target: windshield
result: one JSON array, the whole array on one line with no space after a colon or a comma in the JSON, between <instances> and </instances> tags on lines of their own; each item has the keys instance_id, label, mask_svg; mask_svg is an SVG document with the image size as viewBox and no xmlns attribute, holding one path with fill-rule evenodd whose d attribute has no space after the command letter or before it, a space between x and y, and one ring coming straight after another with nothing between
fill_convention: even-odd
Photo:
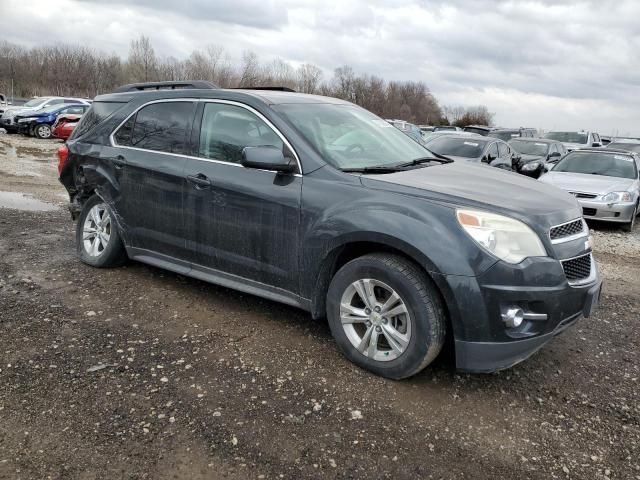
<instances>
[{"instance_id":1,"label":"windshield","mask_svg":"<svg viewBox=\"0 0 640 480\"><path fill-rule=\"evenodd\" d=\"M607 145L607 148L614 149L620 149L640 153L640 143L622 143L614 142Z\"/></svg>"},{"instance_id":2,"label":"windshield","mask_svg":"<svg viewBox=\"0 0 640 480\"><path fill-rule=\"evenodd\" d=\"M363 109L354 105L316 104L284 104L273 107L280 113L309 141L328 163L340 169L398 165L420 158L432 157L432 154L418 143L386 121Z\"/></svg>"},{"instance_id":3,"label":"windshield","mask_svg":"<svg viewBox=\"0 0 640 480\"><path fill-rule=\"evenodd\" d=\"M542 156L546 156L549 148L549 144L538 142L533 142L517 140L511 140L509 143L516 151L522 154L529 155Z\"/></svg>"},{"instance_id":4,"label":"windshield","mask_svg":"<svg viewBox=\"0 0 640 480\"><path fill-rule=\"evenodd\" d=\"M605 154L597 152L574 152L569 154L553 168L553 172L566 172L588 174L623 178L636 179L637 175L635 163L632 157L625 155L609 154Z\"/></svg>"},{"instance_id":5,"label":"windshield","mask_svg":"<svg viewBox=\"0 0 640 480\"><path fill-rule=\"evenodd\" d=\"M428 147L430 150L438 154L448 156L454 156L472 158L479 158L482 154L484 148L487 142L482 139L460 137L442 136L429 141Z\"/></svg>"},{"instance_id":6,"label":"windshield","mask_svg":"<svg viewBox=\"0 0 640 480\"><path fill-rule=\"evenodd\" d=\"M55 104L57 105L52 105L45 108L38 109L36 113L38 114L43 113L50 113L55 112L67 106L71 106L69 104L65 105L66 104Z\"/></svg>"},{"instance_id":7,"label":"windshield","mask_svg":"<svg viewBox=\"0 0 640 480\"><path fill-rule=\"evenodd\" d=\"M495 138L497 138L506 142L510 140L515 137L520 137L520 136L519 132L490 132L488 136Z\"/></svg>"},{"instance_id":8,"label":"windshield","mask_svg":"<svg viewBox=\"0 0 640 480\"><path fill-rule=\"evenodd\" d=\"M43 98L35 98L31 100L30 100L23 105L25 107L36 107L41 105L45 103L50 98L47 97Z\"/></svg>"},{"instance_id":9,"label":"windshield","mask_svg":"<svg viewBox=\"0 0 640 480\"><path fill-rule=\"evenodd\" d=\"M582 144L587 144L588 134L579 132L549 132L543 137L561 142Z\"/></svg>"}]
</instances>

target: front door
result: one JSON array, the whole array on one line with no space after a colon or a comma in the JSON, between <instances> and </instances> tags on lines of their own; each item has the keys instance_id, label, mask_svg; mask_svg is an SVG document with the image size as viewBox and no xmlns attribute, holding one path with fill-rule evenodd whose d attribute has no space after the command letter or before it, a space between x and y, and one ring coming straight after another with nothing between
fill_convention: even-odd
<instances>
[{"instance_id":1,"label":"front door","mask_svg":"<svg viewBox=\"0 0 640 480\"><path fill-rule=\"evenodd\" d=\"M294 292L298 290L298 251L302 178L299 174L285 174L242 167L241 162L243 147L271 145L282 149L286 156L294 155L281 136L258 111L237 103L217 101L203 103L197 118L201 114L194 158L187 161L185 167L184 202L184 218L188 252L195 269L199 267L209 268Z\"/></svg>"}]
</instances>

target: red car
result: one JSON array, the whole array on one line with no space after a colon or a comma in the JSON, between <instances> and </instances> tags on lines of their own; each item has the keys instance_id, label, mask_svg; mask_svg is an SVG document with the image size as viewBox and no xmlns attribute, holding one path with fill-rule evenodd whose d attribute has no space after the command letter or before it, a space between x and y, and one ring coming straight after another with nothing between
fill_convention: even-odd
<instances>
[{"instance_id":1,"label":"red car","mask_svg":"<svg viewBox=\"0 0 640 480\"><path fill-rule=\"evenodd\" d=\"M63 139L64 140L68 139L78 123L82 115L76 114L62 114L64 115L59 115L52 127L52 135L57 138Z\"/></svg>"}]
</instances>

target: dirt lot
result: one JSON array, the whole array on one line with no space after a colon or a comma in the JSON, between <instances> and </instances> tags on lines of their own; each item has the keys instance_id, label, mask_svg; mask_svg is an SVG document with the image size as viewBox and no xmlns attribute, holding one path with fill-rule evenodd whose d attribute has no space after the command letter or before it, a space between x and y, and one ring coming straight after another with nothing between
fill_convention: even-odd
<instances>
[{"instance_id":1,"label":"dirt lot","mask_svg":"<svg viewBox=\"0 0 640 480\"><path fill-rule=\"evenodd\" d=\"M640 479L640 225L632 235L596 224L596 253L606 283L600 311L556 339L528 361L508 371L490 375L457 374L446 357L409 381L387 381L357 369L340 356L325 323L312 321L305 312L136 263L118 269L96 270L81 264L74 255L74 226L64 208L65 192L57 182L54 153L58 144L0 133L0 478L34 479L57 478L243 479L250 478L525 478ZM28 198L2 192L28 193Z\"/></svg>"}]
</instances>

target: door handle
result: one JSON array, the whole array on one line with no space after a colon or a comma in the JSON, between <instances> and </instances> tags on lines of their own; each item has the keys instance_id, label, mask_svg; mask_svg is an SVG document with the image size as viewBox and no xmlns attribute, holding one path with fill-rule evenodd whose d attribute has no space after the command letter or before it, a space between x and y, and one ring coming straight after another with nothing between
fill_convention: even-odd
<instances>
[{"instance_id":1,"label":"door handle","mask_svg":"<svg viewBox=\"0 0 640 480\"><path fill-rule=\"evenodd\" d=\"M112 160L112 162L113 164L116 169L122 169L126 164L125 158L121 155L118 155L117 157Z\"/></svg>"},{"instance_id":2,"label":"door handle","mask_svg":"<svg viewBox=\"0 0 640 480\"><path fill-rule=\"evenodd\" d=\"M187 175L187 180L194 185L195 189L204 189L210 187L212 184L209 178L202 174L203 173L199 173L195 175Z\"/></svg>"}]
</instances>

